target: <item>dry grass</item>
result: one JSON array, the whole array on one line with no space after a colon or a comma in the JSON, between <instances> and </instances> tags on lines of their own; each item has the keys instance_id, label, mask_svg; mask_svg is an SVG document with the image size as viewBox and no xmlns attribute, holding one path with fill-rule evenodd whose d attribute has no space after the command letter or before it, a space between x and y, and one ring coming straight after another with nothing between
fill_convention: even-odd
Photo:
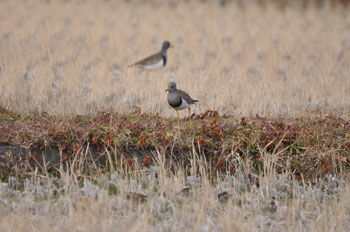
<instances>
[{"instance_id":1,"label":"dry grass","mask_svg":"<svg viewBox=\"0 0 350 232\"><path fill-rule=\"evenodd\" d=\"M184 128L189 122L183 122L181 131L173 127L174 121L153 115L141 115L137 113L127 115L106 113L93 116L60 117L35 114L23 117L0 109L0 180L0 227L0 231L191 231L350 231L350 194L349 177L350 122L330 115L326 118L302 118L287 122L263 118L234 120L230 117L216 117L214 112L194 120L193 130ZM21 145L28 148L22 157L14 149ZM55 153L49 152L49 147L59 149ZM11 149L3 152L4 145ZM46 154L46 162L41 161Z\"/></svg>"},{"instance_id":2,"label":"dry grass","mask_svg":"<svg viewBox=\"0 0 350 232\"><path fill-rule=\"evenodd\" d=\"M88 176L74 174L84 172L72 164L66 171L61 167L59 171L61 177L53 178L48 175L40 176L34 170L27 180L21 183L16 177L10 177L8 183L0 183L0 231L166 231L325 231L350 231L350 188L348 182L329 176L323 180L316 181L312 184L307 184L293 180L291 173L276 174L275 169L275 154L264 154L265 166L258 183L252 182L247 176L247 167L238 170L237 175L218 175L211 184L207 179L208 174L205 161L193 152L192 167L189 174L179 167L172 173L164 161L164 153L154 154L156 165L142 170L138 166L126 173L121 171L92 173Z\"/></svg>"},{"instance_id":3,"label":"dry grass","mask_svg":"<svg viewBox=\"0 0 350 232\"><path fill-rule=\"evenodd\" d=\"M196 99L200 101L196 112L202 112L207 108L216 109L221 113L237 115L278 115L287 116L304 115L314 111L318 113L336 112L341 116L349 116L350 82L350 15L348 9L325 7L321 9L311 8L304 10L297 7L287 7L283 12L273 6L259 7L254 4L247 4L243 9L234 3L221 8L216 2L167 4L156 5L151 3L143 4L118 1L0 1L0 106L20 112L28 112L32 110L46 111L51 114L82 114L105 110L128 112L138 105L146 112L158 112L164 116L173 116L174 112L168 107L164 90L169 80L176 81L179 88L186 90ZM145 73L126 67L131 63L159 49L164 39L170 40L176 48L169 51L169 63L163 71Z\"/></svg>"}]
</instances>

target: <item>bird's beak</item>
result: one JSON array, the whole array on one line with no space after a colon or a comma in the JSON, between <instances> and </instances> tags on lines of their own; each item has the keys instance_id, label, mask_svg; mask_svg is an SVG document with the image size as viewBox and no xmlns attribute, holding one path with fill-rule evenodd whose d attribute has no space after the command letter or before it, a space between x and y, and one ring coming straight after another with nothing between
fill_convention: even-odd
<instances>
[{"instance_id":1,"label":"bird's beak","mask_svg":"<svg viewBox=\"0 0 350 232\"><path fill-rule=\"evenodd\" d=\"M172 45L171 44L169 48L171 48L171 49L175 47Z\"/></svg>"},{"instance_id":2,"label":"bird's beak","mask_svg":"<svg viewBox=\"0 0 350 232\"><path fill-rule=\"evenodd\" d=\"M170 91L170 88L168 88L165 90L166 92Z\"/></svg>"}]
</instances>

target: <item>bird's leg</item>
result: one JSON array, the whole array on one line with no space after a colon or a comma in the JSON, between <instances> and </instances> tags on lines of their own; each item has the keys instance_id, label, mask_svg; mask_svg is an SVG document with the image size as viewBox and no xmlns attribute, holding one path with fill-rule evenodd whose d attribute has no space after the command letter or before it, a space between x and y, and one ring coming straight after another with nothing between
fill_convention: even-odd
<instances>
[{"instance_id":1,"label":"bird's leg","mask_svg":"<svg viewBox=\"0 0 350 232\"><path fill-rule=\"evenodd\" d=\"M190 130L192 128L192 124L191 115L191 111L189 106L188 108L189 116L190 126Z\"/></svg>"},{"instance_id":2,"label":"bird's leg","mask_svg":"<svg viewBox=\"0 0 350 232\"><path fill-rule=\"evenodd\" d=\"M179 125L179 114L178 110L176 110L177 114L177 122L178 128L180 128Z\"/></svg>"}]
</instances>

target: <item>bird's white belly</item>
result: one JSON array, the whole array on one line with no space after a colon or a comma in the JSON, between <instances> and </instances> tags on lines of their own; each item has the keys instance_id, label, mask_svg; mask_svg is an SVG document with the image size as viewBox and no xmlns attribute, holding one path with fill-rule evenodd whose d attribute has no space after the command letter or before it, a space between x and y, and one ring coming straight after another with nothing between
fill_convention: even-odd
<instances>
[{"instance_id":1,"label":"bird's white belly","mask_svg":"<svg viewBox=\"0 0 350 232\"><path fill-rule=\"evenodd\" d=\"M148 65L143 66L144 69L148 70L159 69L164 67L163 60L162 58L159 62L154 64Z\"/></svg>"},{"instance_id":2,"label":"bird's white belly","mask_svg":"<svg viewBox=\"0 0 350 232\"><path fill-rule=\"evenodd\" d=\"M182 98L182 102L180 106L174 108L177 110L182 110L188 107L190 105L183 99Z\"/></svg>"}]
</instances>

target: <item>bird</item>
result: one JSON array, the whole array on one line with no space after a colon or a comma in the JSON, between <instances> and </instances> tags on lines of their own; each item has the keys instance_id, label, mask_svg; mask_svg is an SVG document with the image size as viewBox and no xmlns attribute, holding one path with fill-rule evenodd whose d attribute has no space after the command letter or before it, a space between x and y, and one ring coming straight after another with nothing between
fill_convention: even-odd
<instances>
[{"instance_id":1,"label":"bird","mask_svg":"<svg viewBox=\"0 0 350 232\"><path fill-rule=\"evenodd\" d=\"M138 67L142 69L149 70L153 70L160 69L165 67L167 62L167 50L172 47L172 46L169 41L164 41L162 45L162 47L160 51L141 60L129 66L130 67L134 66Z\"/></svg>"},{"instance_id":2,"label":"bird","mask_svg":"<svg viewBox=\"0 0 350 232\"><path fill-rule=\"evenodd\" d=\"M278 207L278 203L273 195L271 202L270 203L270 208L269 208L271 213L275 213L276 212Z\"/></svg>"},{"instance_id":3,"label":"bird","mask_svg":"<svg viewBox=\"0 0 350 232\"><path fill-rule=\"evenodd\" d=\"M165 90L168 92L167 99L169 104L172 108L176 110L177 114L177 124L179 129L179 114L178 110L182 110L188 108L190 124L190 128L192 128L191 113L189 105L199 102L200 101L192 99L187 93L181 90L177 89L176 84L175 82L169 82L168 84L168 88Z\"/></svg>"},{"instance_id":4,"label":"bird","mask_svg":"<svg viewBox=\"0 0 350 232\"><path fill-rule=\"evenodd\" d=\"M251 186L255 185L258 189L260 186L259 177L257 177L257 176L250 173L248 173L248 182Z\"/></svg>"},{"instance_id":5,"label":"bird","mask_svg":"<svg viewBox=\"0 0 350 232\"><path fill-rule=\"evenodd\" d=\"M231 194L226 191L224 191L222 192L217 195L219 201L223 203L226 203L231 195Z\"/></svg>"}]
</instances>

